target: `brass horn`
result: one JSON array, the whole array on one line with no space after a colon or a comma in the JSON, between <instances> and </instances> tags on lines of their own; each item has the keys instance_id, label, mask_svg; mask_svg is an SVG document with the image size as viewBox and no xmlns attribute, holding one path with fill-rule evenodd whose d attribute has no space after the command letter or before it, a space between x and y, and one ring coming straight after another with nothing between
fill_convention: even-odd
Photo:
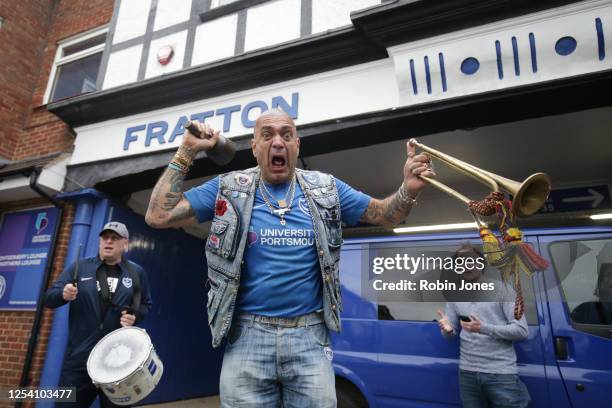
<instances>
[{"instance_id":1,"label":"brass horn","mask_svg":"<svg viewBox=\"0 0 612 408\"><path fill-rule=\"evenodd\" d=\"M414 146L419 148L434 157L470 177L490 187L492 191L497 191L504 190L513 196L512 205L512 212L517 216L522 217L529 216L537 212L542 206L548 197L551 189L551 182L549 177L544 173L536 173L531 175L522 182L515 181L484 170L427 146L418 142L414 139L410 139L409 143ZM469 205L472 200L437 180L422 176L421 177L433 186Z\"/></svg>"}]
</instances>

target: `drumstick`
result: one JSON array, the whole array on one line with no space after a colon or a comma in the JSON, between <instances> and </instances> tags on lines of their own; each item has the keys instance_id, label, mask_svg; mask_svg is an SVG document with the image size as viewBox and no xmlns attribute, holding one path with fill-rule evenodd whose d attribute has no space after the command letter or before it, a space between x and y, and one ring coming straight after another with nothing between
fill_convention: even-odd
<instances>
[{"instance_id":1,"label":"drumstick","mask_svg":"<svg viewBox=\"0 0 612 408\"><path fill-rule=\"evenodd\" d=\"M78 268L82 250L83 245L81 244L79 244L78 252L77 254L77 258L73 274L72 279L72 283L75 287L77 286L78 276Z\"/></svg>"}]
</instances>

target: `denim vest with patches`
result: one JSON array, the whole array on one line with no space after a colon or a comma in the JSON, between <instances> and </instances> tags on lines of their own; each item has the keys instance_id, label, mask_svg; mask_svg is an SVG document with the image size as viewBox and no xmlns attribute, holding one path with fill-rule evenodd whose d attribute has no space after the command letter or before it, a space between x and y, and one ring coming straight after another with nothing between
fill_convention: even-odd
<instances>
[{"instance_id":1,"label":"denim vest with patches","mask_svg":"<svg viewBox=\"0 0 612 408\"><path fill-rule=\"evenodd\" d=\"M227 173L219 176L219 188L215 204L215 213L206 244L206 253L210 288L207 301L208 319L211 330L213 347L218 347L228 332L234 315L236 300L240 284L240 276L257 186L260 178L260 168L256 167L250 169ZM342 243L340 206L338 193L333 177L323 173L296 169L297 180L307 201L311 215L319 264L322 276L324 315L325 322L328 328L335 331L340 331L340 312L342 308L339 277L340 248Z\"/></svg>"}]
</instances>

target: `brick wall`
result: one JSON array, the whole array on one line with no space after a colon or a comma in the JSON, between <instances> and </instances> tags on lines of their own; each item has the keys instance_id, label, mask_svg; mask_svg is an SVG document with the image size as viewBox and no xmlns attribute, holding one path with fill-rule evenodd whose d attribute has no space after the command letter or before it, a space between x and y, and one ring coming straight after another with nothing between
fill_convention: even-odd
<instances>
[{"instance_id":1,"label":"brick wall","mask_svg":"<svg viewBox=\"0 0 612 408\"><path fill-rule=\"evenodd\" d=\"M0 14L5 20L0 32L0 53L3 62L0 66L0 158L18 160L73 149L74 132L54 115L48 112L43 104L43 100L59 41L109 23L113 12L114 0L32 0L26 1L0 0ZM0 311L0 388L18 386L24 366L28 343L34 320L34 312L24 312ZM52 310L44 309L38 340L29 374L30 386L38 385L46 352L53 314ZM52 273L48 283L53 281L63 269L74 213L73 205L68 204L65 210L58 239ZM44 199L0 204L0 213L48 204ZM0 402L0 407L13 405Z\"/></svg>"},{"instance_id":2,"label":"brick wall","mask_svg":"<svg viewBox=\"0 0 612 408\"><path fill-rule=\"evenodd\" d=\"M25 2L19 2L12 0L0 0L0 12L5 19L4 25L0 31L0 55L9 56L10 63L0 65L0 156L13 160L34 157L60 151L71 151L73 144L74 134L62 121L46 110L43 101L53 63L57 49L57 42L101 26L110 22L115 0L32 0Z\"/></svg>"},{"instance_id":3,"label":"brick wall","mask_svg":"<svg viewBox=\"0 0 612 408\"><path fill-rule=\"evenodd\" d=\"M14 151L13 158L14 160L61 151L71 151L75 134L65 124L54 115L48 112L42 104L50 73L57 49L57 42L73 36L99 27L110 22L114 5L114 0L71 0L59 2L52 19L49 30L48 41L42 55L41 62L41 70L44 74L38 77L31 104L33 108L29 116L20 138L21 142Z\"/></svg>"},{"instance_id":4,"label":"brick wall","mask_svg":"<svg viewBox=\"0 0 612 408\"><path fill-rule=\"evenodd\" d=\"M0 54L3 62L0 66L0 155L6 158L12 158L15 150L20 143L20 136L25 123L31 104L34 88L40 76L40 63L47 34L53 1L49 0L36 0L24 1L0 0L0 14L4 19L3 25L0 29Z\"/></svg>"},{"instance_id":5,"label":"brick wall","mask_svg":"<svg viewBox=\"0 0 612 408\"><path fill-rule=\"evenodd\" d=\"M0 311L0 388L15 387L19 385L24 365L30 336L36 312L30 311ZM44 284L43 290L58 277L64 267L64 263L67 252L74 214L74 206L68 202L65 207L58 234L52 272L48 282ZM38 340L29 374L30 386L38 385L43 365L52 323L53 311L45 308L40 327ZM4 204L0 207L0 213L48 205L47 201L40 199ZM0 407L9 406L4 404L0 402Z\"/></svg>"}]
</instances>

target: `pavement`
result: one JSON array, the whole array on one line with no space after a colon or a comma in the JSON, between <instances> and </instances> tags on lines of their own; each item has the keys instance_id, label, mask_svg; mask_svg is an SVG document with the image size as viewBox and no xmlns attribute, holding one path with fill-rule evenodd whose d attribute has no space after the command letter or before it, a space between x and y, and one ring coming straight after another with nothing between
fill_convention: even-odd
<instances>
[{"instance_id":1,"label":"pavement","mask_svg":"<svg viewBox=\"0 0 612 408\"><path fill-rule=\"evenodd\" d=\"M183 400L164 403L144 405L140 407L153 408L216 408L220 408L220 403L219 396L211 396L209 397L205 397L193 399Z\"/></svg>"}]
</instances>

